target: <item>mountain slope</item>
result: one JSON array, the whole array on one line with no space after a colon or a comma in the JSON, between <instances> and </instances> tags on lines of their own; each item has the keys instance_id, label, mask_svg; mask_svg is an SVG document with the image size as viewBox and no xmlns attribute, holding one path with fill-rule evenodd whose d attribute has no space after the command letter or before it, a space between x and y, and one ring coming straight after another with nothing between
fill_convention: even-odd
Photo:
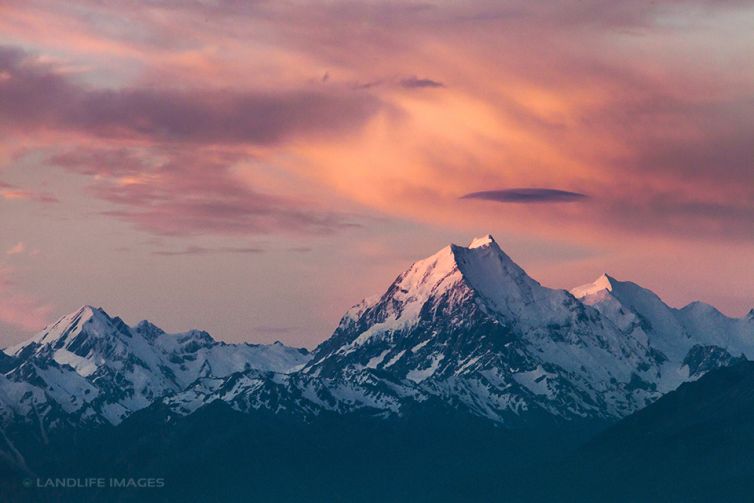
<instances>
[{"instance_id":1,"label":"mountain slope","mask_svg":"<svg viewBox=\"0 0 754 503\"><path fill-rule=\"evenodd\" d=\"M284 412L256 411L242 414L221 401L216 401L187 416L158 405L136 412L117 426L106 426L74 442L63 441L55 446L61 457L48 465L42 473L63 473L71 477L99 476L164 477L166 486L160 490L93 490L29 491L20 486L21 477L9 478L4 487L0 477L0 492L9 499L28 501L137 501L243 502L250 501L422 502L445 501L531 501L532 474L578 445L592 430L557 428L546 430L509 430L487 420L461 413L438 402L423 402L405 410L403 416L379 417L325 412L304 422ZM38 494L39 500L28 499Z\"/></svg>"},{"instance_id":2,"label":"mountain slope","mask_svg":"<svg viewBox=\"0 0 754 503\"><path fill-rule=\"evenodd\" d=\"M728 367L713 370L694 382L685 383L646 408L624 419L595 438L571 460L555 485L564 488L578 501L718 501L750 501L754 485L751 475L754 465L751 454L754 449L754 362L744 361Z\"/></svg>"}]
</instances>

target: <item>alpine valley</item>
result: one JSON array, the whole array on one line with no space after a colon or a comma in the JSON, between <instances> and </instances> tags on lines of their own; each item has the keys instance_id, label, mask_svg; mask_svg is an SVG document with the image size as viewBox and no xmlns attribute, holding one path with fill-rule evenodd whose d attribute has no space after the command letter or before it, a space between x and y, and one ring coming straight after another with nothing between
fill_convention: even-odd
<instances>
[{"instance_id":1,"label":"alpine valley","mask_svg":"<svg viewBox=\"0 0 754 503\"><path fill-rule=\"evenodd\" d=\"M314 501L621 500L624 493L634 500L689 500L695 495L683 490L686 471L659 482L638 470L630 492L609 494L603 486L591 493L588 468L604 475L629 451L632 463L641 466L643 453L652 452L653 460L673 457L655 452L672 443L674 421L683 425L684 442L694 444L698 431L669 404L678 403L693 413L697 404L714 425L715 402L717 395L743 401L742 411L754 407L751 392L742 390L751 374L748 361L754 358L754 309L744 318L729 318L710 305L694 302L680 309L670 307L649 289L605 275L569 291L546 288L530 277L487 235L464 246L450 245L401 273L383 294L365 299L346 312L332 335L311 352L283 345L225 344L198 330L170 335L146 320L132 326L98 308L87 306L61 318L28 341L0 351L0 457L4 494L27 501ZM160 487L48 489L37 483L55 477L77 480L94 477L160 478ZM736 486L720 493L734 499L752 489L737 470ZM649 449L635 448L646 440L639 432L657 430L666 435ZM705 471L694 465L687 472L702 486ZM731 381L741 392L725 391ZM724 475L709 483L726 485ZM738 417L729 412L726 425ZM199 481L191 473L206 474Z\"/></svg>"}]
</instances>

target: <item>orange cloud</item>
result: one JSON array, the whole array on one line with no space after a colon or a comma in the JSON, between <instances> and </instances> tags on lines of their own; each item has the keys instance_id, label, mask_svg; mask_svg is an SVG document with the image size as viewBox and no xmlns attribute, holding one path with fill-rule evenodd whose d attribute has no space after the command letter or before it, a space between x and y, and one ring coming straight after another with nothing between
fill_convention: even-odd
<instances>
[{"instance_id":1,"label":"orange cloud","mask_svg":"<svg viewBox=\"0 0 754 503\"><path fill-rule=\"evenodd\" d=\"M235 152L258 162L234 165L234 175L247 180L276 179L281 194L306 192L311 186L380 213L428 223L470 228L490 224L512 231L593 239L611 233L751 239L754 211L749 134L754 122L749 103L754 81L722 67L712 54L698 52L699 41L715 35L700 23L700 15L727 23L733 15L751 16L745 3L690 0L639 6L634 2L531 2L443 4L381 3L298 6L294 13L285 4L151 4L142 10L81 0L75 9L44 1L31 8L14 1L3 7L7 22L0 25L15 40L41 48L62 47L71 58L94 68L81 75L87 86L36 61L8 67L1 87L23 76L47 82L51 103L36 125L74 133L103 148L139 142L143 148L161 148L179 141L187 151L231 142ZM527 207L457 199L466 193L542 187L591 195L588 202L580 205ZM739 38L722 50L733 61L750 54L751 38ZM161 182L136 172L118 181L123 188L158 186ZM125 69L115 90L96 85L117 62ZM684 26L683 34L666 23L669 17ZM129 26L121 24L122 9L129 9ZM54 36L45 34L41 27L54 26ZM6 117L21 117L16 107ZM336 35L326 26L339 25Z\"/></svg>"},{"instance_id":2,"label":"orange cloud","mask_svg":"<svg viewBox=\"0 0 754 503\"><path fill-rule=\"evenodd\" d=\"M11 247L6 251L6 255L16 255L24 253L26 249L26 247L25 243L21 241Z\"/></svg>"},{"instance_id":3,"label":"orange cloud","mask_svg":"<svg viewBox=\"0 0 754 503\"><path fill-rule=\"evenodd\" d=\"M0 198L10 201L17 200L30 200L45 203L55 203L60 201L52 194L48 192L43 192L20 188L11 184L0 181Z\"/></svg>"}]
</instances>

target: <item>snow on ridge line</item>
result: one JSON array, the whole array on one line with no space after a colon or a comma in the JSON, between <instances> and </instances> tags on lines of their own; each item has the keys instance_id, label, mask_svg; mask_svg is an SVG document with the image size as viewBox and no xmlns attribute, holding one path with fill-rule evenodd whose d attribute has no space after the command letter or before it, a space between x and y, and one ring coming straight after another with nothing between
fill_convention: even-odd
<instances>
[{"instance_id":1,"label":"snow on ridge line","mask_svg":"<svg viewBox=\"0 0 754 503\"><path fill-rule=\"evenodd\" d=\"M86 304L73 311L60 317L29 338L17 344L0 349L6 354L13 355L34 343L44 346L48 346L62 337L70 338L86 329L90 334L98 336L108 336L118 331L127 331L129 336L138 334L146 329L153 330L157 336L158 346L168 345L162 350L174 349L182 342L199 338L207 340L214 345L238 347L249 345L262 348L267 347L281 347L301 352L302 348L289 346L279 341L269 344L245 342L239 343L229 343L214 339L208 332L198 329L191 329L183 332L169 333L148 320L142 320L134 325L128 325L119 317L110 315L103 308Z\"/></svg>"},{"instance_id":2,"label":"snow on ridge line","mask_svg":"<svg viewBox=\"0 0 754 503\"><path fill-rule=\"evenodd\" d=\"M604 291L612 292L614 288L615 279L610 276L606 273L604 273L593 282L578 286L571 289L570 292L576 298L581 299L587 296Z\"/></svg>"},{"instance_id":3,"label":"snow on ridge line","mask_svg":"<svg viewBox=\"0 0 754 503\"><path fill-rule=\"evenodd\" d=\"M496 242L491 234L487 234L487 235L473 239L467 247L467 248L472 249L481 247L496 243Z\"/></svg>"}]
</instances>

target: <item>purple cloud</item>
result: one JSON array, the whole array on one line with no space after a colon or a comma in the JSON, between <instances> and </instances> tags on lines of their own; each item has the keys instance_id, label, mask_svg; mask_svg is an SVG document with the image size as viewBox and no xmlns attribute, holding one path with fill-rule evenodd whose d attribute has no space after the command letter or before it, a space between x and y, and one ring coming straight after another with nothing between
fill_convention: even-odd
<instances>
[{"instance_id":1,"label":"purple cloud","mask_svg":"<svg viewBox=\"0 0 754 503\"><path fill-rule=\"evenodd\" d=\"M401 87L408 89L436 88L440 88L445 87L443 83L433 80L426 78L417 78L416 76L412 76L400 80L399 83Z\"/></svg>"},{"instance_id":2,"label":"purple cloud","mask_svg":"<svg viewBox=\"0 0 754 503\"><path fill-rule=\"evenodd\" d=\"M492 201L504 203L549 203L578 202L586 200L589 196L581 193L566 191L557 189L541 188L514 188L510 189L506 189L475 192L463 195L460 199L474 199Z\"/></svg>"},{"instance_id":3,"label":"purple cloud","mask_svg":"<svg viewBox=\"0 0 754 503\"><path fill-rule=\"evenodd\" d=\"M293 137L326 135L351 131L365 123L381 107L381 101L367 93L357 93L344 89L305 89L271 92L247 90L190 90L141 88L95 89L83 86L57 72L54 67L38 63L26 53L12 47L0 47L0 101L0 128L14 131L40 128L77 131L105 138L142 138L164 142L218 143L225 144L244 143L265 145L274 144Z\"/></svg>"}]
</instances>

